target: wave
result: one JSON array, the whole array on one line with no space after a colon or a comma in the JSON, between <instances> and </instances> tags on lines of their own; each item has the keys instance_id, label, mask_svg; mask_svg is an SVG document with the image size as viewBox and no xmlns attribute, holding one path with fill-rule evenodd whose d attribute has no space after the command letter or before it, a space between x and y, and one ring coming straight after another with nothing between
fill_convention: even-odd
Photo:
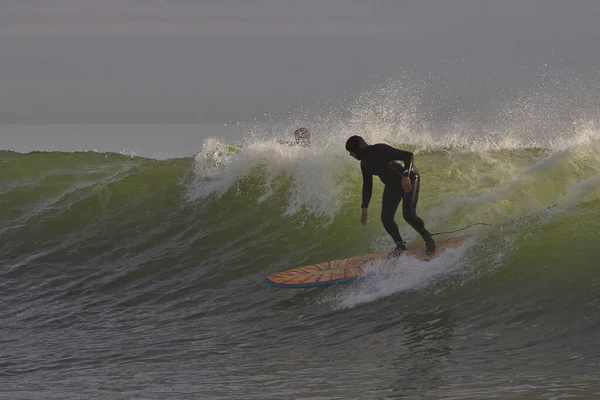
<instances>
[{"instance_id":1,"label":"wave","mask_svg":"<svg viewBox=\"0 0 600 400\"><path fill-rule=\"evenodd\" d=\"M368 285L341 290L343 294L322 300L335 308L354 307L396 293L426 288L434 281L447 282L469 270L459 281L467 284L481 274L485 277L509 265L527 268L525 259L539 266L534 275L540 277L542 265L559 268L568 253L582 269L595 263L598 228L589 222L598 217L600 197L600 131L587 109L566 119L561 111L550 130L545 116L555 118L551 111L569 99L545 97L526 108L521 100L497 109L494 118L474 114L470 120L428 123L421 96L403 83L392 83L363 92L341 113L332 112L308 121L299 116L282 123L259 124L246 130L238 143L227 143L216 137L208 138L196 157L159 160L114 153L84 152L45 152L19 153L0 150L0 219L0 239L6 244L0 252L6 266L4 277L61 280L60 268L90 266L102 271L76 281L73 291L134 285L139 281L160 279L181 285L178 289L165 282L163 289L179 299L200 287L206 292L222 286L253 292L266 275L288 267L390 248L390 241L376 217L383 185L375 183L369 224L363 227L358 224L361 182L358 163L345 152L344 143L348 135L361 134L371 142L386 142L415 152L422 180L419 212L431 232L453 231L472 224L485 223L493 226L468 228L480 240L421 272L405 270L397 276L375 275ZM279 144L299 125L309 126L314 140L309 148ZM401 234L410 241L419 237L401 222ZM58 268L39 275L39 266ZM239 151L231 151L230 144L239 145ZM528 253L541 254L537 260Z\"/></svg>"}]
</instances>

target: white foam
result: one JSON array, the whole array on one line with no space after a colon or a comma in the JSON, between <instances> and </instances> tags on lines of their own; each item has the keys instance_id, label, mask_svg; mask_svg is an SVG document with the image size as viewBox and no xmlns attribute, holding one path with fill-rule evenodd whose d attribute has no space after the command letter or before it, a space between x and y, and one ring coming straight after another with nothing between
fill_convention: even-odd
<instances>
[{"instance_id":1,"label":"white foam","mask_svg":"<svg viewBox=\"0 0 600 400\"><path fill-rule=\"evenodd\" d=\"M434 283L439 279L458 270L463 266L461 259L467 249L475 243L474 239L468 239L461 246L444 250L439 256L429 261L421 261L404 255L393 261L379 261L370 263L367 267L367 276L337 293L331 298L326 298L325 301L333 303L334 308L339 309L350 308L377 300L404 291L422 289Z\"/></svg>"},{"instance_id":2,"label":"white foam","mask_svg":"<svg viewBox=\"0 0 600 400\"><path fill-rule=\"evenodd\" d=\"M600 129L588 110L582 110L579 117L577 106L583 102L566 89L562 91L541 92L520 94L504 104L496 104L493 110L478 110L460 120L454 120L432 129L426 114L432 106L426 102L423 92L423 82L407 78L398 80L386 79L362 91L345 103L329 104L320 113L304 115L300 112L283 122L258 123L243 129L243 149L237 153L216 150L226 144L215 137L207 139L196 157L196 179L189 190L191 199L219 197L231 189L239 189L239 182L259 170L261 174L260 194L252 198L259 203L269 200L278 189L283 176L292 180L283 214L293 215L305 210L316 215L333 216L341 209L345 199L360 202L360 194L344 192L349 182L360 182L360 172L357 161L350 158L344 148L345 140L352 135L361 135L370 143L383 142L411 149L418 155L431 151L442 151L455 155L466 154L475 158L474 171L456 171L460 179L468 180L468 187L452 198L444 198L426 215L429 228L443 223L459 211L468 208L472 210L468 216L479 220L483 217L498 217L506 213L523 212L546 207L557 199L557 191L544 193L545 188L553 187L568 168L579 168L578 162L588 160L588 164L599 165L599 151L590 152L600 140ZM291 140L294 130L301 126L307 127L312 135L312 146L308 148L280 145L277 140ZM530 157L524 160L503 150L541 148L547 151L537 159ZM577 94L586 89L577 86L572 91ZM576 181L589 177L568 175ZM444 170L433 171L420 172L439 175ZM452 164L441 167L451 170Z\"/></svg>"},{"instance_id":3,"label":"white foam","mask_svg":"<svg viewBox=\"0 0 600 400\"><path fill-rule=\"evenodd\" d=\"M257 171L261 172L261 194L256 201L260 203L269 199L276 191L281 183L280 177L288 177L291 181L285 215L295 214L304 209L316 215L335 216L343 203L343 187L353 160L342 149L323 146L316 146L309 148L288 145L279 143L275 140L257 140L244 145L239 152L228 152L224 144L216 139L209 139L205 142L202 152L196 156L196 179L190 190L191 199L205 199L213 196L220 197L240 181Z\"/></svg>"}]
</instances>

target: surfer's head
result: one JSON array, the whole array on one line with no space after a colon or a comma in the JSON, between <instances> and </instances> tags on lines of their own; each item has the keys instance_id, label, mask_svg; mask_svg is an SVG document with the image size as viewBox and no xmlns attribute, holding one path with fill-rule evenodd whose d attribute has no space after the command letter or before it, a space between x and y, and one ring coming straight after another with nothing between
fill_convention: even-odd
<instances>
[{"instance_id":1,"label":"surfer's head","mask_svg":"<svg viewBox=\"0 0 600 400\"><path fill-rule=\"evenodd\" d=\"M360 136L354 135L349 138L346 142L345 148L349 152L351 156L357 159L361 159L361 153L364 148L368 147L367 142Z\"/></svg>"},{"instance_id":2,"label":"surfer's head","mask_svg":"<svg viewBox=\"0 0 600 400\"><path fill-rule=\"evenodd\" d=\"M294 136L295 144L297 144L306 147L310 145L310 134L308 130L303 127L298 129L294 132Z\"/></svg>"}]
</instances>

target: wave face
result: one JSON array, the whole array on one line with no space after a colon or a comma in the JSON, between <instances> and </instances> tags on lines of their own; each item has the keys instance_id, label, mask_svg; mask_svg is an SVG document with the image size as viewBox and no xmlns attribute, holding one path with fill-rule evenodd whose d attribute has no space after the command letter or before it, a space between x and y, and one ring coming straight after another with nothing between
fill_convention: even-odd
<instances>
[{"instance_id":1,"label":"wave face","mask_svg":"<svg viewBox=\"0 0 600 400\"><path fill-rule=\"evenodd\" d=\"M313 146L304 149L276 142L302 120L257 127L243 136L241 151L233 152L218 138L208 138L196 157L158 160L113 153L83 152L0 152L0 322L3 345L0 350L0 384L9 398L164 398L168 393L180 398L504 398L590 396L598 391L598 267L600 263L600 132L593 119L572 119L570 124L545 101L507 105L491 117L440 123L433 127L411 117L411 90L387 85L361 95L344 117L328 115L313 121ZM432 232L442 233L485 222L439 238L470 233L472 240L426 264L403 258L393 270L374 269L368 279L353 284L306 290L273 289L262 282L267 275L295 266L390 248L391 244L378 218L382 185L375 183L369 225L359 225L361 181L357 162L346 154L343 144L349 134L362 134L371 142L387 142L414 151L422 180L419 212ZM419 240L398 215L402 234L409 240Z\"/></svg>"}]
</instances>

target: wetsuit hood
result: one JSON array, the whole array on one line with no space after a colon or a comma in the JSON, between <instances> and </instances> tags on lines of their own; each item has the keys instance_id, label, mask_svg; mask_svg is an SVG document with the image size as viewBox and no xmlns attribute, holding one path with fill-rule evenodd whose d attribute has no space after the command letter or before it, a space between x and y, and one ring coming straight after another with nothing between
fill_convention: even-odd
<instances>
[{"instance_id":1,"label":"wetsuit hood","mask_svg":"<svg viewBox=\"0 0 600 400\"><path fill-rule=\"evenodd\" d=\"M352 152L356 154L358 159L362 159L364 148L365 150L368 146L367 142L360 136L355 136L350 137L347 141L345 146L347 151Z\"/></svg>"}]
</instances>

